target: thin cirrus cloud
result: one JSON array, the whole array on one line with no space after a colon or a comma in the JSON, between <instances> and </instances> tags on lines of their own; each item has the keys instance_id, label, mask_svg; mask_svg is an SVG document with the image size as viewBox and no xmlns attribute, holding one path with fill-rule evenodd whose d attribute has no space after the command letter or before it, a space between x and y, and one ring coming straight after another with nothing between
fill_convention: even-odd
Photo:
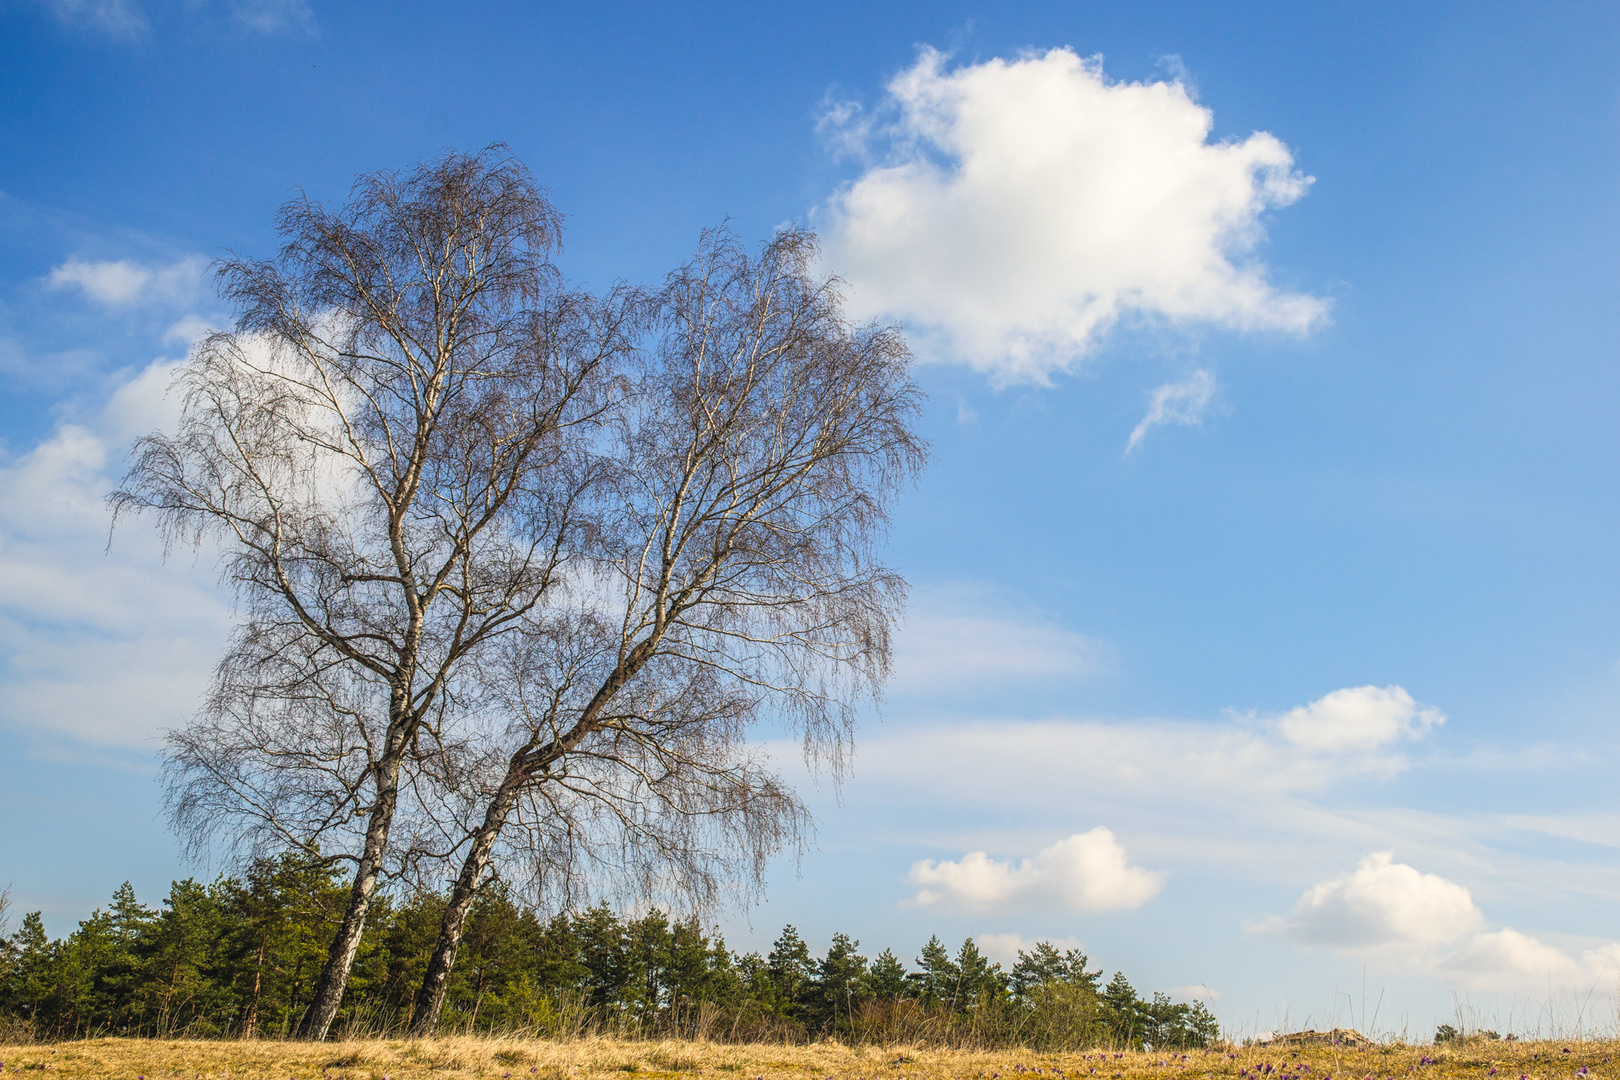
<instances>
[{"instance_id":1,"label":"thin cirrus cloud","mask_svg":"<svg viewBox=\"0 0 1620 1080\"><path fill-rule=\"evenodd\" d=\"M313 12L304 0L235 0L229 5L232 15L237 22L260 33L271 34L300 30L311 34L314 30L315 22Z\"/></svg>"},{"instance_id":2,"label":"thin cirrus cloud","mask_svg":"<svg viewBox=\"0 0 1620 1080\"><path fill-rule=\"evenodd\" d=\"M920 888L910 902L918 906L939 906L978 912L996 912L1025 908L1090 912L1120 911L1139 907L1162 891L1165 875L1130 864L1125 849L1111 830L1100 826L1084 833L1076 833L1018 862L998 860L982 851L970 852L955 861L920 860L911 867L909 880Z\"/></svg>"},{"instance_id":3,"label":"thin cirrus cloud","mask_svg":"<svg viewBox=\"0 0 1620 1080\"><path fill-rule=\"evenodd\" d=\"M1132 432L1127 443L1126 454L1133 452L1152 430L1167 425L1194 426L1200 424L1215 395L1216 380L1212 372L1200 369L1182 381L1161 385L1151 393L1148 411Z\"/></svg>"},{"instance_id":4,"label":"thin cirrus cloud","mask_svg":"<svg viewBox=\"0 0 1620 1080\"><path fill-rule=\"evenodd\" d=\"M70 29L91 31L115 38L132 39L144 35L149 29L149 24L139 5L129 0L41 0L41 5L53 14L62 25Z\"/></svg>"},{"instance_id":5,"label":"thin cirrus cloud","mask_svg":"<svg viewBox=\"0 0 1620 1080\"><path fill-rule=\"evenodd\" d=\"M1087 792L1116 801L1141 791L1154 806L1201 804L1232 806L1235 800L1273 807L1276 799L1317 792L1341 780L1395 776L1411 766L1402 748L1445 720L1443 712L1418 702L1402 687L1369 685L1338 690L1277 715L1233 714L1225 721L981 718L946 724L931 719L926 740L906 730L887 730L862 742L862 772L886 784L926 786L965 769L980 777L988 799L998 793L1023 806L1052 797L1068 799L1076 762L1085 762Z\"/></svg>"},{"instance_id":6,"label":"thin cirrus cloud","mask_svg":"<svg viewBox=\"0 0 1620 1080\"><path fill-rule=\"evenodd\" d=\"M98 33L114 39L132 40L142 38L150 32L151 25L141 5L132 0L38 0L67 29ZM233 22L257 33L271 34L300 30L312 34L315 26L314 16L306 0L230 0L225 6ZM202 15L210 6L206 0L186 4L187 15Z\"/></svg>"},{"instance_id":7,"label":"thin cirrus cloud","mask_svg":"<svg viewBox=\"0 0 1620 1080\"><path fill-rule=\"evenodd\" d=\"M1085 356L1108 329L1126 318L1304 333L1326 318L1327 305L1317 297L1278 290L1251 254L1263 237L1262 214L1302 198L1312 181L1295 169L1292 154L1276 136L1260 131L1240 140L1210 142L1213 117L1181 81L1119 83L1105 78L1100 60L1061 49L951 68L944 54L925 48L915 64L889 82L885 104L872 115L850 102L837 103L823 116L822 129L836 149L863 157L866 169L816 210L828 262L852 287L851 307L860 315L903 319L923 356L968 364L998 383L1044 383Z\"/></svg>"},{"instance_id":8,"label":"thin cirrus cloud","mask_svg":"<svg viewBox=\"0 0 1620 1080\"><path fill-rule=\"evenodd\" d=\"M894 673L887 687L890 693L925 695L997 690L1013 683L1095 679L1108 673L1114 665L1113 651L1106 642L1041 619L1000 609L992 600L963 587L922 588L909 608L906 622L897 635Z\"/></svg>"},{"instance_id":9,"label":"thin cirrus cloud","mask_svg":"<svg viewBox=\"0 0 1620 1080\"><path fill-rule=\"evenodd\" d=\"M1573 954L1507 926L1493 931L1466 886L1395 860L1392 851L1370 853L1352 870L1306 889L1290 916L1273 918L1248 928L1255 933L1280 934L1303 946L1325 948L1391 969L1437 976L1482 989L1581 987L1620 975L1620 943L1603 943Z\"/></svg>"}]
</instances>

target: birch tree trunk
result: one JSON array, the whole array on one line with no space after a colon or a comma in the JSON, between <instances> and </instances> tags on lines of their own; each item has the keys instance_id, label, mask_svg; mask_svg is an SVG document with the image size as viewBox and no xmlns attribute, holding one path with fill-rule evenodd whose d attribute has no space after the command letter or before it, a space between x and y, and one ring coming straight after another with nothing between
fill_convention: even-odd
<instances>
[{"instance_id":1,"label":"birch tree trunk","mask_svg":"<svg viewBox=\"0 0 1620 1080\"><path fill-rule=\"evenodd\" d=\"M377 804L369 825L344 917L329 949L328 956L296 1033L298 1039L325 1040L340 1008L350 972L358 952L380 875L380 867L397 798L399 763L397 759L384 764L377 780Z\"/></svg>"},{"instance_id":2,"label":"birch tree trunk","mask_svg":"<svg viewBox=\"0 0 1620 1080\"><path fill-rule=\"evenodd\" d=\"M431 1036L438 1028L448 986L448 979L458 953L468 914L491 858L495 842L517 800L517 794L521 781L521 770L515 761L502 788L490 803L484 820L475 835L447 900L434 950L415 999L408 1031L412 1036Z\"/></svg>"}]
</instances>

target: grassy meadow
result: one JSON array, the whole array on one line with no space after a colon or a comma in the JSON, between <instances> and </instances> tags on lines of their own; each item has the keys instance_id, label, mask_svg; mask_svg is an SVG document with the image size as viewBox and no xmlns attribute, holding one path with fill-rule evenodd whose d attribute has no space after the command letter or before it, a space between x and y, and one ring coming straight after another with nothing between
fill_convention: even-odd
<instances>
[{"instance_id":1,"label":"grassy meadow","mask_svg":"<svg viewBox=\"0 0 1620 1080\"><path fill-rule=\"evenodd\" d=\"M138 1080L232 1077L289 1080L457 1080L474 1077L555 1080L854 1080L1162 1080L1168 1077L1222 1078L1226 1080L1490 1080L1610 1080L1620 1041L1494 1041L1467 1039L1437 1046L1280 1039L1267 1043L1184 1052L1041 1052L1013 1049L987 1051L844 1044L734 1044L589 1038L556 1040L466 1036L421 1040L370 1039L311 1043L272 1041L110 1039L0 1046L0 1076L19 1074Z\"/></svg>"}]
</instances>

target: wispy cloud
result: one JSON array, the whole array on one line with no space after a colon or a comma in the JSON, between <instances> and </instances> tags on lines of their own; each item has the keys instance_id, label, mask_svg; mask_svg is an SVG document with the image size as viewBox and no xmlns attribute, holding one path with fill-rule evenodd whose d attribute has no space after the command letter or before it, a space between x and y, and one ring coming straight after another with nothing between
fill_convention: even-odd
<instances>
[{"instance_id":1,"label":"wispy cloud","mask_svg":"<svg viewBox=\"0 0 1620 1080\"><path fill-rule=\"evenodd\" d=\"M1113 664L1112 650L1101 640L1066 628L1036 613L1009 611L969 588L936 588L919 591L909 610L907 621L897 636L895 671L889 685L890 692L906 694L958 694L968 690L993 690L1006 684L1093 679L1106 673Z\"/></svg>"},{"instance_id":2,"label":"wispy cloud","mask_svg":"<svg viewBox=\"0 0 1620 1080\"><path fill-rule=\"evenodd\" d=\"M150 22L138 0L36 0L67 28L102 34L115 39L133 40L145 37L151 30ZM290 32L314 33L316 24L313 12L306 0L226 0L224 7L230 20L243 28L266 35ZM211 6L208 0L187 0L186 10L193 17L206 16Z\"/></svg>"},{"instance_id":3,"label":"wispy cloud","mask_svg":"<svg viewBox=\"0 0 1620 1080\"><path fill-rule=\"evenodd\" d=\"M921 815L910 842L948 851L1026 852L1050 842L1051 822L1112 821L1129 814L1133 851L1155 864L1238 872L1285 885L1300 884L1300 875L1323 875L1347 855L1399 845L1443 870L1485 873L1496 891L1536 900L1575 893L1597 897L1620 891L1620 869L1535 843L1534 837L1597 828L1598 822L1506 820L1489 808L1427 809L1401 805L1403 777L1469 769L1467 760L1445 755L1432 741L1444 716L1399 687L1366 686L1335 691L1293 708L1269 713L1233 712L1218 720L987 716L953 696L907 706L917 719L907 723L892 716L862 739L856 774L862 797L905 806ZM971 777L974 791L971 815L943 792L942 778Z\"/></svg>"},{"instance_id":4,"label":"wispy cloud","mask_svg":"<svg viewBox=\"0 0 1620 1080\"><path fill-rule=\"evenodd\" d=\"M41 5L50 10L65 27L101 33L114 38L131 39L143 36L149 29L149 24L140 6L132 0L40 0Z\"/></svg>"},{"instance_id":5,"label":"wispy cloud","mask_svg":"<svg viewBox=\"0 0 1620 1080\"><path fill-rule=\"evenodd\" d=\"M1127 316L1246 329L1306 332L1326 316L1323 300L1274 288L1251 253L1262 238L1261 213L1297 201L1310 186L1280 139L1261 131L1241 141L1210 143L1213 118L1180 80L1137 83L1110 82L1100 64L1066 49L954 67L936 50L925 49L915 64L889 82L885 104L873 113L841 100L827 105L820 129L835 152L868 162L862 174L817 211L829 262L853 287L852 303L859 314L903 318L924 356L969 364L999 383L1042 382L1085 356L1109 328Z\"/></svg>"},{"instance_id":6,"label":"wispy cloud","mask_svg":"<svg viewBox=\"0 0 1620 1080\"><path fill-rule=\"evenodd\" d=\"M1127 443L1126 454L1133 452L1153 429L1167 424L1196 425L1200 423L1214 396L1217 384L1214 375L1209 371L1200 369L1182 381L1162 385L1154 390L1151 396L1148 411L1132 432Z\"/></svg>"},{"instance_id":7,"label":"wispy cloud","mask_svg":"<svg viewBox=\"0 0 1620 1080\"><path fill-rule=\"evenodd\" d=\"M315 24L313 13L306 0L234 0L230 5L232 15L237 22L250 29L265 34L272 34L296 31L313 32Z\"/></svg>"},{"instance_id":8,"label":"wispy cloud","mask_svg":"<svg viewBox=\"0 0 1620 1080\"><path fill-rule=\"evenodd\" d=\"M1206 800L1228 802L1236 795L1315 793L1345 779L1391 777L1410 768L1403 746L1443 720L1439 711L1415 701L1403 688L1366 686L1340 690L1280 714L1236 713L1223 722L1161 720L1015 719L999 718L933 725L927 740L920 741L908 734L878 736L863 743L862 772L882 778L912 776L923 781L955 772L968 761L988 794L1005 790L1011 798L1027 804L1070 791L1069 777L1077 762L1085 762L1087 791L1115 797L1140 786L1165 806Z\"/></svg>"}]
</instances>

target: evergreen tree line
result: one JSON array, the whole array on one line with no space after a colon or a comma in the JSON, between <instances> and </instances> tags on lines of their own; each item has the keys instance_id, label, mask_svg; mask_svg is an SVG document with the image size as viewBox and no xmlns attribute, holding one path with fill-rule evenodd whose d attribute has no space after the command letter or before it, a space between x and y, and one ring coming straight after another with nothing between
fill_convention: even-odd
<instances>
[{"instance_id":1,"label":"evergreen tree line","mask_svg":"<svg viewBox=\"0 0 1620 1080\"><path fill-rule=\"evenodd\" d=\"M495 883L479 891L445 1003L444 1021L450 1030L566 1037L590 1033L745 1041L832 1038L861 1042L991 1046L1157 1048L1206 1046L1218 1036L1218 1024L1202 1003L1176 1004L1160 993L1141 999L1121 972L1104 986L1083 953L1039 943L1006 972L968 939L954 955L933 936L910 968L889 949L868 960L847 935L835 934L827 954L818 960L790 925L766 955L733 953L694 918L674 919L656 909L640 917L620 916L604 905L545 918ZM254 863L243 878L175 882L159 909L145 908L127 883L65 939L48 940L39 912L26 914L16 932L0 941L0 1023L16 1035L53 1039L109 1034L169 1037L289 1037L306 1007L347 901L348 886L332 871L288 856ZM435 943L445 898L428 892L384 899L363 940L338 1022L349 1035L382 1034L402 1029Z\"/></svg>"}]
</instances>

